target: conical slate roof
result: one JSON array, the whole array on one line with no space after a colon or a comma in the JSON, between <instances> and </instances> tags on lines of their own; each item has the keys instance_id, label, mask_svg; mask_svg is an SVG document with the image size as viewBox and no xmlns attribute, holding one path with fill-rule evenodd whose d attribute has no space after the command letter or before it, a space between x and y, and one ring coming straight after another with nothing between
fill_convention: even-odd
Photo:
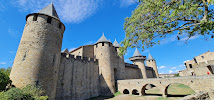
<instances>
[{"instance_id":1,"label":"conical slate roof","mask_svg":"<svg viewBox=\"0 0 214 100\"><path fill-rule=\"evenodd\" d=\"M62 53L69 53L68 49L67 48L63 50Z\"/></svg>"},{"instance_id":2,"label":"conical slate roof","mask_svg":"<svg viewBox=\"0 0 214 100\"><path fill-rule=\"evenodd\" d=\"M113 44L114 47L121 47L119 43L118 43L116 39L115 40Z\"/></svg>"},{"instance_id":3,"label":"conical slate roof","mask_svg":"<svg viewBox=\"0 0 214 100\"><path fill-rule=\"evenodd\" d=\"M37 13L45 14L59 19L58 15L54 7L53 3L52 3Z\"/></svg>"},{"instance_id":4,"label":"conical slate roof","mask_svg":"<svg viewBox=\"0 0 214 100\"><path fill-rule=\"evenodd\" d=\"M154 59L150 54L150 52L147 60L154 60Z\"/></svg>"},{"instance_id":5,"label":"conical slate roof","mask_svg":"<svg viewBox=\"0 0 214 100\"><path fill-rule=\"evenodd\" d=\"M111 42L109 41L108 41L106 37L104 36L104 32L102 36L96 43L103 42Z\"/></svg>"},{"instance_id":6,"label":"conical slate roof","mask_svg":"<svg viewBox=\"0 0 214 100\"><path fill-rule=\"evenodd\" d=\"M136 47L135 53L134 51L133 57L138 56L142 56L140 52L139 52L137 48Z\"/></svg>"}]
</instances>

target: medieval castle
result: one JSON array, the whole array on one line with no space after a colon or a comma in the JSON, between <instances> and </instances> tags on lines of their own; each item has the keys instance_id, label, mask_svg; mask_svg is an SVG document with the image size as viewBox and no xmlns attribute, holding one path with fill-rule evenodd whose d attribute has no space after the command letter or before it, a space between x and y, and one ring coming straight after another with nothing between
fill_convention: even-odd
<instances>
[{"instance_id":1,"label":"medieval castle","mask_svg":"<svg viewBox=\"0 0 214 100\"><path fill-rule=\"evenodd\" d=\"M151 55L146 59L146 56L142 56L138 50L135 51L133 57L129 58L134 64L125 63L123 56L118 56L119 48L120 46L116 40L113 44L103 35L95 44L82 46L70 52L67 49L61 52L62 41L65 28L64 24L60 20L52 3L38 13L30 14L26 16L26 23L18 50L15 59L10 76L13 85L17 87L23 87L29 84L39 86L45 90L45 94L49 96L49 99L66 100L80 100L87 99L92 97L101 96L110 96L114 94L117 90L118 86L117 80L131 79L154 78L158 77L158 72L156 62ZM145 59L146 61L146 67L145 64Z\"/></svg>"}]
</instances>

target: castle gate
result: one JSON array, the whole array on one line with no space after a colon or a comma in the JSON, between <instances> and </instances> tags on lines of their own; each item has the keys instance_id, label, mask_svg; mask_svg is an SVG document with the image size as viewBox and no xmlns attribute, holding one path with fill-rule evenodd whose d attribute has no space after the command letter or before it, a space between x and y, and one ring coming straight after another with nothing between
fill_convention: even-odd
<instances>
[{"instance_id":1,"label":"castle gate","mask_svg":"<svg viewBox=\"0 0 214 100\"><path fill-rule=\"evenodd\" d=\"M207 75L205 76L201 76L195 77L197 76L185 77L167 78L156 78L140 79L122 80L118 80L118 91L125 94L132 94L132 91L138 91L139 95L145 95L145 88L148 84L152 84L156 86L156 87L160 89L163 97L167 97L167 90L170 85L176 83L180 83L188 86L196 92L196 93L202 91L209 91L213 89L214 89L214 75Z\"/></svg>"}]
</instances>

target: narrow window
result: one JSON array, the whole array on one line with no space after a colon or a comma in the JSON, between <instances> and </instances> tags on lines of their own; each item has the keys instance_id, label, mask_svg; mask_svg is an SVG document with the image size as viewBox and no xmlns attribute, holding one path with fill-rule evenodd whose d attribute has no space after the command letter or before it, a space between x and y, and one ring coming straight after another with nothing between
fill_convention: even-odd
<instances>
[{"instance_id":1,"label":"narrow window","mask_svg":"<svg viewBox=\"0 0 214 100\"><path fill-rule=\"evenodd\" d=\"M97 43L96 45L96 49L98 47Z\"/></svg>"},{"instance_id":2,"label":"narrow window","mask_svg":"<svg viewBox=\"0 0 214 100\"><path fill-rule=\"evenodd\" d=\"M102 43L102 46L104 46L104 43Z\"/></svg>"},{"instance_id":3,"label":"narrow window","mask_svg":"<svg viewBox=\"0 0 214 100\"><path fill-rule=\"evenodd\" d=\"M62 25L60 22L59 25L60 30Z\"/></svg>"},{"instance_id":4,"label":"narrow window","mask_svg":"<svg viewBox=\"0 0 214 100\"><path fill-rule=\"evenodd\" d=\"M35 14L33 17L33 21L37 21L38 14Z\"/></svg>"},{"instance_id":5,"label":"narrow window","mask_svg":"<svg viewBox=\"0 0 214 100\"><path fill-rule=\"evenodd\" d=\"M189 67L192 68L192 64L189 64Z\"/></svg>"},{"instance_id":6,"label":"narrow window","mask_svg":"<svg viewBox=\"0 0 214 100\"><path fill-rule=\"evenodd\" d=\"M109 42L109 47L111 47L111 44Z\"/></svg>"},{"instance_id":7,"label":"narrow window","mask_svg":"<svg viewBox=\"0 0 214 100\"><path fill-rule=\"evenodd\" d=\"M47 22L47 23L51 24L52 18L53 17L48 17Z\"/></svg>"},{"instance_id":8,"label":"narrow window","mask_svg":"<svg viewBox=\"0 0 214 100\"><path fill-rule=\"evenodd\" d=\"M195 63L197 63L197 60L194 58Z\"/></svg>"}]
</instances>

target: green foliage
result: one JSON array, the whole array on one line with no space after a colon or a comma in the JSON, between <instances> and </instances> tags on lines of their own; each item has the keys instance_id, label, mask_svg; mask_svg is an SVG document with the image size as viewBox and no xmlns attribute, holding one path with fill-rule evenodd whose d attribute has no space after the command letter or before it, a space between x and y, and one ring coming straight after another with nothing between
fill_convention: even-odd
<instances>
[{"instance_id":1,"label":"green foliage","mask_svg":"<svg viewBox=\"0 0 214 100\"><path fill-rule=\"evenodd\" d=\"M178 72L177 74L174 74L174 77L179 77L180 76Z\"/></svg>"},{"instance_id":2,"label":"green foliage","mask_svg":"<svg viewBox=\"0 0 214 100\"><path fill-rule=\"evenodd\" d=\"M2 68L1 70L0 68L0 91L2 91L6 89L6 86L12 82L9 77L11 69L9 66L7 69Z\"/></svg>"},{"instance_id":3,"label":"green foliage","mask_svg":"<svg viewBox=\"0 0 214 100\"><path fill-rule=\"evenodd\" d=\"M115 95L113 96L117 96L123 94L119 92L117 92L113 94Z\"/></svg>"},{"instance_id":4,"label":"green foliage","mask_svg":"<svg viewBox=\"0 0 214 100\"><path fill-rule=\"evenodd\" d=\"M135 10L132 13L131 17L129 17L125 19L124 28L126 34L126 38L122 41L123 47L120 48L121 53L119 54L124 54L129 47L133 48L134 47L142 47L142 49L154 46L155 44L159 44L161 39L161 38L165 38L168 34L173 34L177 35L178 40L185 35L186 33L189 38L196 35L211 35L211 39L212 38L214 37L213 31L214 21L213 23L214 15L213 17L214 12L212 8L210 8L211 2L213 2L213 0L209 2L206 1L208 0L139 0L139 4Z\"/></svg>"},{"instance_id":5,"label":"green foliage","mask_svg":"<svg viewBox=\"0 0 214 100\"><path fill-rule=\"evenodd\" d=\"M0 99L5 100L46 100L49 98L46 96L40 96L44 93L43 92L41 89L37 88L34 86L29 85L25 87L20 89L21 88L12 88L7 91L3 92L0 92Z\"/></svg>"}]
</instances>

